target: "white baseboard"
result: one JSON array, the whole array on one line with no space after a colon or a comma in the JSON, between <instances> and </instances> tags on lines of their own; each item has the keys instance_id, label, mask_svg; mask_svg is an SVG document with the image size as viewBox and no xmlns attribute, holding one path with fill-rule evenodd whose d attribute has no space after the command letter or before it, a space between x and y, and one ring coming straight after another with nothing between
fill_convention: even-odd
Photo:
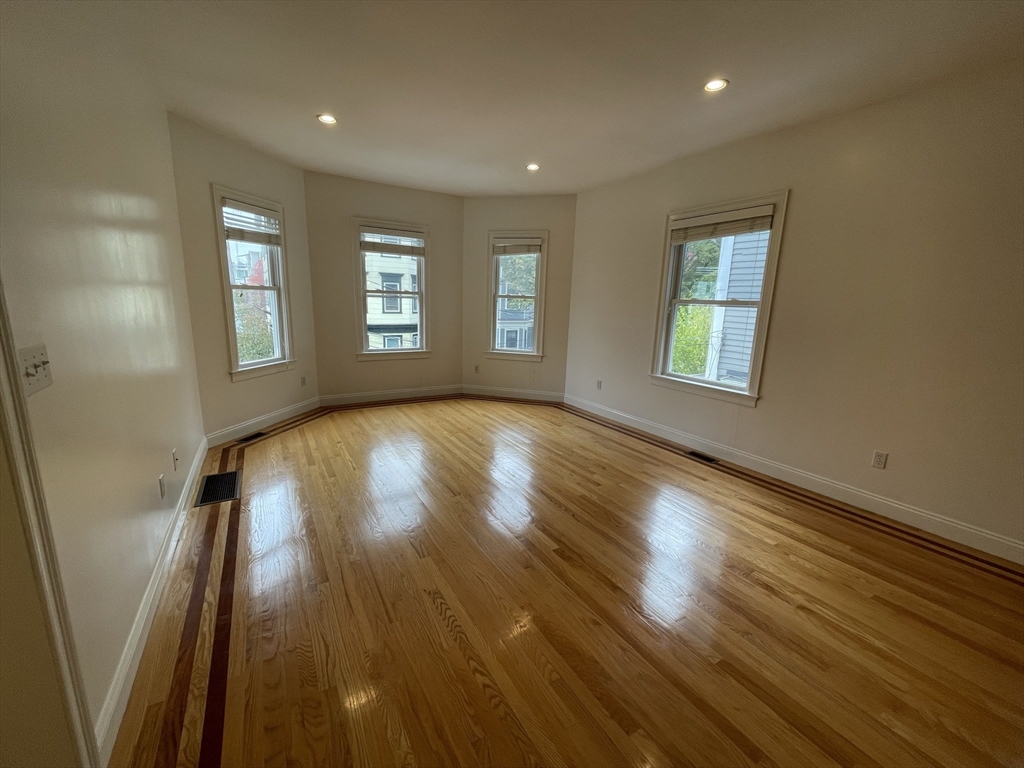
<instances>
[{"instance_id":1,"label":"white baseboard","mask_svg":"<svg viewBox=\"0 0 1024 768\"><path fill-rule=\"evenodd\" d=\"M559 392L485 386L466 385L462 387L462 392L469 394L488 396L561 403L564 399L563 393Z\"/></svg>"},{"instance_id":2,"label":"white baseboard","mask_svg":"<svg viewBox=\"0 0 1024 768\"><path fill-rule=\"evenodd\" d=\"M566 403L612 421L644 431L678 444L849 504L1017 563L1024 563L1024 542L951 518L783 464L711 441L577 397L565 395Z\"/></svg>"},{"instance_id":3,"label":"white baseboard","mask_svg":"<svg viewBox=\"0 0 1024 768\"><path fill-rule=\"evenodd\" d=\"M214 446L237 439L251 433L319 407L322 401L318 396L310 399L226 428L211 433L206 436L209 446Z\"/></svg>"},{"instance_id":4,"label":"white baseboard","mask_svg":"<svg viewBox=\"0 0 1024 768\"><path fill-rule=\"evenodd\" d=\"M179 537L208 448L207 438L203 438L195 454L155 563L154 568L106 697L95 723L95 731L101 765L108 764L131 691L149 632L168 572L176 542Z\"/></svg>"},{"instance_id":5,"label":"white baseboard","mask_svg":"<svg viewBox=\"0 0 1024 768\"><path fill-rule=\"evenodd\" d=\"M320 401L321 405L326 406L346 405L353 404L421 397L434 397L448 395L460 394L462 390L461 385L442 385L438 386L399 389L367 392L321 396Z\"/></svg>"}]
</instances>

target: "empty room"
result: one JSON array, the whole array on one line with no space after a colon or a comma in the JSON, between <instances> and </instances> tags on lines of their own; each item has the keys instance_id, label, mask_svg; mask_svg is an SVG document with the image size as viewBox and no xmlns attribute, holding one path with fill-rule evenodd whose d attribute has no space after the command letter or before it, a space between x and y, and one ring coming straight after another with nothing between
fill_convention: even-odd
<instances>
[{"instance_id":1,"label":"empty room","mask_svg":"<svg viewBox=\"0 0 1024 768\"><path fill-rule=\"evenodd\" d=\"M166 0L0 0L0 768L497 767L763 768L1024 766L1024 0L632 2Z\"/></svg>"}]
</instances>

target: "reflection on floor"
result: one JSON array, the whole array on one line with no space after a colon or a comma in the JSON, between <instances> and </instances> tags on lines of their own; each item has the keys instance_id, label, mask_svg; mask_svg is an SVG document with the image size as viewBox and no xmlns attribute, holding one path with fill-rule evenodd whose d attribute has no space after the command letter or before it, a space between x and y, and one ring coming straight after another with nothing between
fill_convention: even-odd
<instances>
[{"instance_id":1,"label":"reflection on floor","mask_svg":"<svg viewBox=\"0 0 1024 768\"><path fill-rule=\"evenodd\" d=\"M1014 575L980 567L835 515L553 407L459 399L329 413L249 445L211 451L204 472L244 466L242 502L191 510L115 748L112 765L467 765L682 766L1019 765L1024 757L1024 587Z\"/></svg>"}]
</instances>

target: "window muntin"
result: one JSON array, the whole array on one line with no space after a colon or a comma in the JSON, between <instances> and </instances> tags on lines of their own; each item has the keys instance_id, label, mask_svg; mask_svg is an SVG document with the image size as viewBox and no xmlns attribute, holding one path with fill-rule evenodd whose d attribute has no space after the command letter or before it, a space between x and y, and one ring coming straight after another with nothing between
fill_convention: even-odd
<instances>
[{"instance_id":1,"label":"window muntin","mask_svg":"<svg viewBox=\"0 0 1024 768\"><path fill-rule=\"evenodd\" d=\"M508 353L539 355L541 297L545 238L531 233L510 233L491 236L492 272L491 352Z\"/></svg>"},{"instance_id":2,"label":"window muntin","mask_svg":"<svg viewBox=\"0 0 1024 768\"><path fill-rule=\"evenodd\" d=\"M725 205L670 217L664 310L654 371L655 377L756 397L777 254L786 197L785 193L738 205Z\"/></svg>"},{"instance_id":3,"label":"window muntin","mask_svg":"<svg viewBox=\"0 0 1024 768\"><path fill-rule=\"evenodd\" d=\"M386 354L393 351L423 350L424 329L421 305L426 242L425 233L364 226L359 227L359 245L363 292L363 352Z\"/></svg>"},{"instance_id":4,"label":"window muntin","mask_svg":"<svg viewBox=\"0 0 1024 768\"><path fill-rule=\"evenodd\" d=\"M283 210L265 208L235 199L227 194L218 194L218 212L224 239L223 256L225 260L231 330L230 336L233 358L231 368L232 372L273 364L286 360L288 355L286 306L283 288Z\"/></svg>"}]
</instances>

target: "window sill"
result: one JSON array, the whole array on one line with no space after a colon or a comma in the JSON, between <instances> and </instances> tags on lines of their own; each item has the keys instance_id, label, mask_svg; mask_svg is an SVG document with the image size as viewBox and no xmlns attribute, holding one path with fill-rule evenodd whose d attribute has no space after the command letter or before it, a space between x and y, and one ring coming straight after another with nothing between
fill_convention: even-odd
<instances>
[{"instance_id":1,"label":"window sill","mask_svg":"<svg viewBox=\"0 0 1024 768\"><path fill-rule=\"evenodd\" d=\"M403 359L419 359L431 357L431 350L425 350L393 351L384 350L376 352L366 352L357 354L357 360L362 362L373 361Z\"/></svg>"},{"instance_id":2,"label":"window sill","mask_svg":"<svg viewBox=\"0 0 1024 768\"><path fill-rule=\"evenodd\" d=\"M651 383L660 386L683 391L729 402L737 403L749 407L755 407L759 396L739 391L715 386L708 384L702 384L692 381L679 379L667 376L655 374L650 374Z\"/></svg>"},{"instance_id":3,"label":"window sill","mask_svg":"<svg viewBox=\"0 0 1024 768\"><path fill-rule=\"evenodd\" d=\"M230 372L232 381L236 382L271 374L290 369L293 367L294 360L284 360L261 365Z\"/></svg>"},{"instance_id":4,"label":"window sill","mask_svg":"<svg viewBox=\"0 0 1024 768\"><path fill-rule=\"evenodd\" d=\"M523 353L503 352L492 350L484 355L485 358L538 363L543 360L543 354L535 353Z\"/></svg>"}]
</instances>

